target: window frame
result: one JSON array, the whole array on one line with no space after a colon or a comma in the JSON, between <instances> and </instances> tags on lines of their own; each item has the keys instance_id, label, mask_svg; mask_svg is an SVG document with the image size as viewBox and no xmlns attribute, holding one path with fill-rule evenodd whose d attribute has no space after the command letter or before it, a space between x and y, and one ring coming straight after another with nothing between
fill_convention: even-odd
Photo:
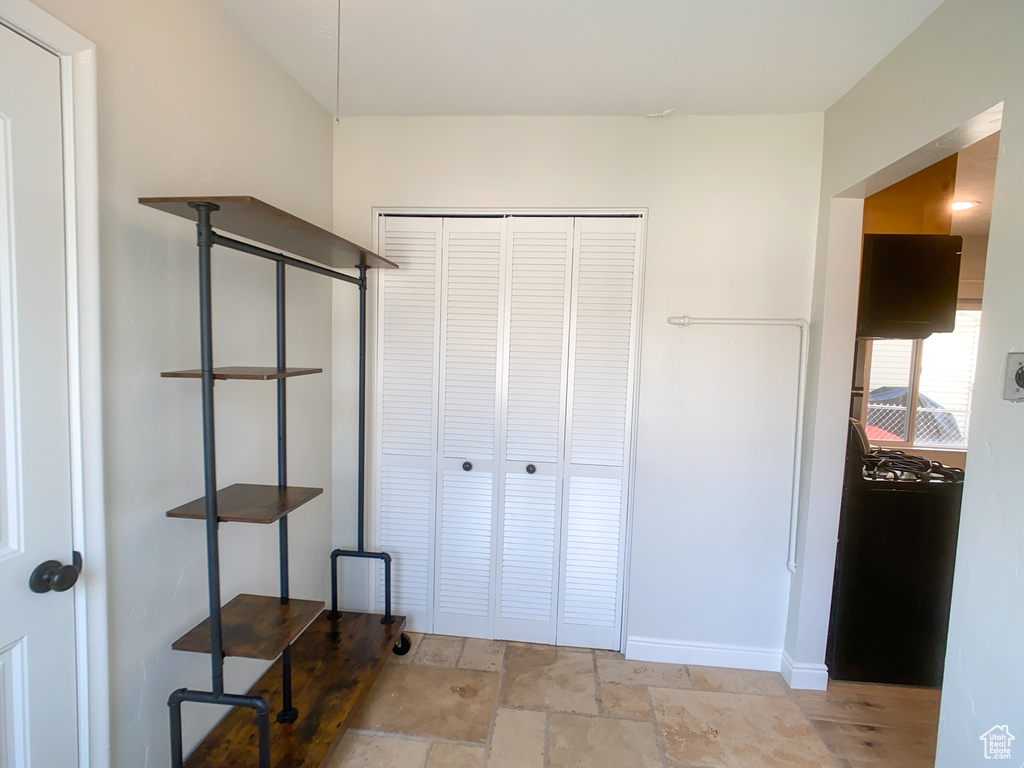
<instances>
[{"instance_id":1,"label":"window frame","mask_svg":"<svg viewBox=\"0 0 1024 768\"><path fill-rule=\"evenodd\" d=\"M869 439L870 445L888 449L917 449L931 451L967 452L969 443L969 430L963 445L940 445L918 444L915 440L918 412L917 400L920 393L924 342L928 339L912 339L911 351L910 374L908 386L907 413L904 423L908 440L891 440ZM864 389L859 411L859 419L862 424L867 425L870 389L870 382L874 339L866 339L864 347ZM980 300L962 299L957 302L956 311L982 311ZM973 405L973 400L968 411L968 425Z\"/></svg>"}]
</instances>

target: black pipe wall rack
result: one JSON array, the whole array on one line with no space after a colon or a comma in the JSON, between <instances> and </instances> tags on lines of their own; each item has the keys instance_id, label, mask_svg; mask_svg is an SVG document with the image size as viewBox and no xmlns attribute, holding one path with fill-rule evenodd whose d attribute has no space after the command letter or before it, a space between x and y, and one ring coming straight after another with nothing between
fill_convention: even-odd
<instances>
[{"instance_id":1,"label":"black pipe wall rack","mask_svg":"<svg viewBox=\"0 0 1024 768\"><path fill-rule=\"evenodd\" d=\"M169 696L172 767L182 768L184 762L181 726L181 703L191 702L250 708L256 712L259 768L271 768L270 705L264 696L226 693L224 687L224 658L228 655L281 660L282 706L275 719L280 723L292 723L300 716L292 700L291 644L319 615L324 603L291 598L289 579L288 514L323 491L319 488L288 487L287 456L287 378L317 373L323 369L286 367L286 266L356 285L360 293L357 512L357 550L335 550L331 553L332 597L330 620L340 619L337 602L337 557L381 559L385 570L385 613L380 623L391 624L391 555L365 550L365 442L366 310L367 270L398 266L359 246L252 197L139 198L140 203L196 222L199 269L200 315L200 369L162 373L165 378L201 378L205 496L168 512L169 517L203 519L206 527L209 617L173 644L175 649L211 654L211 691L177 690ZM214 245L276 262L276 367L215 368L213 354L211 258ZM277 486L236 484L222 490L217 487L214 405L214 383L216 379L273 380L277 382ZM220 584L219 523L229 521L278 524L280 586L278 598L242 594L223 605ZM213 231L214 215L224 231L304 257L298 258ZM393 652L408 652L409 638L403 634ZM358 278L336 270L356 268Z\"/></svg>"}]
</instances>

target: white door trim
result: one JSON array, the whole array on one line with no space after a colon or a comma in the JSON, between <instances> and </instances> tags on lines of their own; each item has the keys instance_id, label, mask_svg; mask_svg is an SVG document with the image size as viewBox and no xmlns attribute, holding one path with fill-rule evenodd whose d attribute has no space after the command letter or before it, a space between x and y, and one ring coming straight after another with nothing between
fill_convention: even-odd
<instances>
[{"instance_id":1,"label":"white door trim","mask_svg":"<svg viewBox=\"0 0 1024 768\"><path fill-rule=\"evenodd\" d=\"M109 682L107 627L100 336L100 285L98 231L98 168L96 80L96 53L94 44L27 0L0 0L0 22L28 37L55 54L60 59L64 147L69 376L71 440L73 536L74 548L83 554L85 569L75 593L76 654L79 724L79 768L107 768L110 764Z\"/></svg>"},{"instance_id":2,"label":"white door trim","mask_svg":"<svg viewBox=\"0 0 1024 768\"><path fill-rule=\"evenodd\" d=\"M646 263L646 239L649 211L647 207L625 208L589 208L585 207L519 208L432 207L414 206L372 206L371 214L372 249L380 254L379 223L381 216L394 215L435 217L474 216L543 216L592 217L635 216L640 218L637 273L639 280L636 286L633 367L630 378L631 396L631 434L626 454L629 465L624 479L625 511L619 634L620 650L625 652L628 634L631 554L636 464L636 437L639 415L641 357L642 353ZM375 414L379 405L378 379L380 374L377 359L377 314L380 298L380 282L376 281L375 290L369 292L373 303L368 309L367 338L373 349L369 373L372 383L368 388L367 408ZM367 435L368 476L372 478L369 488L371 496L370 514L376 517L379 507L376 458L378 434L376 425ZM367 605L375 606L376 580L371 578L368 583ZM376 529L376 519L369 527L371 532Z\"/></svg>"}]
</instances>

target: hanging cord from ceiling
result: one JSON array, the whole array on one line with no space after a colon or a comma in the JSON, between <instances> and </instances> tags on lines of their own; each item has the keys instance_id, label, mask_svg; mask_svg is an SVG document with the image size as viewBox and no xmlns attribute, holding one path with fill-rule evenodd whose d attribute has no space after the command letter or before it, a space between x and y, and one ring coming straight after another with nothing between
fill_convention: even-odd
<instances>
[{"instance_id":1,"label":"hanging cord from ceiling","mask_svg":"<svg viewBox=\"0 0 1024 768\"><path fill-rule=\"evenodd\" d=\"M340 123L340 80L341 58L341 8L342 0L338 0L336 22L337 22L336 33L337 46L336 59L336 97L335 120L336 125Z\"/></svg>"}]
</instances>

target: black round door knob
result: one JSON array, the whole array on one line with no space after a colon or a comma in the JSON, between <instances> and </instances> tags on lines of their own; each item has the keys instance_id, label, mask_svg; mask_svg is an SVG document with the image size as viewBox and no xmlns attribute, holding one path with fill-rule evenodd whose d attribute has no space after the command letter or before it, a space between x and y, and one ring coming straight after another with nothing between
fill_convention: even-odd
<instances>
[{"instance_id":1,"label":"black round door knob","mask_svg":"<svg viewBox=\"0 0 1024 768\"><path fill-rule=\"evenodd\" d=\"M536 467L532 464L528 464L526 467L526 472L529 474L534 474L536 471Z\"/></svg>"},{"instance_id":2,"label":"black round door knob","mask_svg":"<svg viewBox=\"0 0 1024 768\"><path fill-rule=\"evenodd\" d=\"M468 472L468 471L472 470L472 463L468 461L467 461L462 464L462 468L463 470Z\"/></svg>"},{"instance_id":3,"label":"black round door knob","mask_svg":"<svg viewBox=\"0 0 1024 768\"><path fill-rule=\"evenodd\" d=\"M36 593L45 593L51 591L61 592L66 591L75 586L81 570L75 565L65 565L55 560L47 560L36 567L30 577L29 582L30 589Z\"/></svg>"}]
</instances>

